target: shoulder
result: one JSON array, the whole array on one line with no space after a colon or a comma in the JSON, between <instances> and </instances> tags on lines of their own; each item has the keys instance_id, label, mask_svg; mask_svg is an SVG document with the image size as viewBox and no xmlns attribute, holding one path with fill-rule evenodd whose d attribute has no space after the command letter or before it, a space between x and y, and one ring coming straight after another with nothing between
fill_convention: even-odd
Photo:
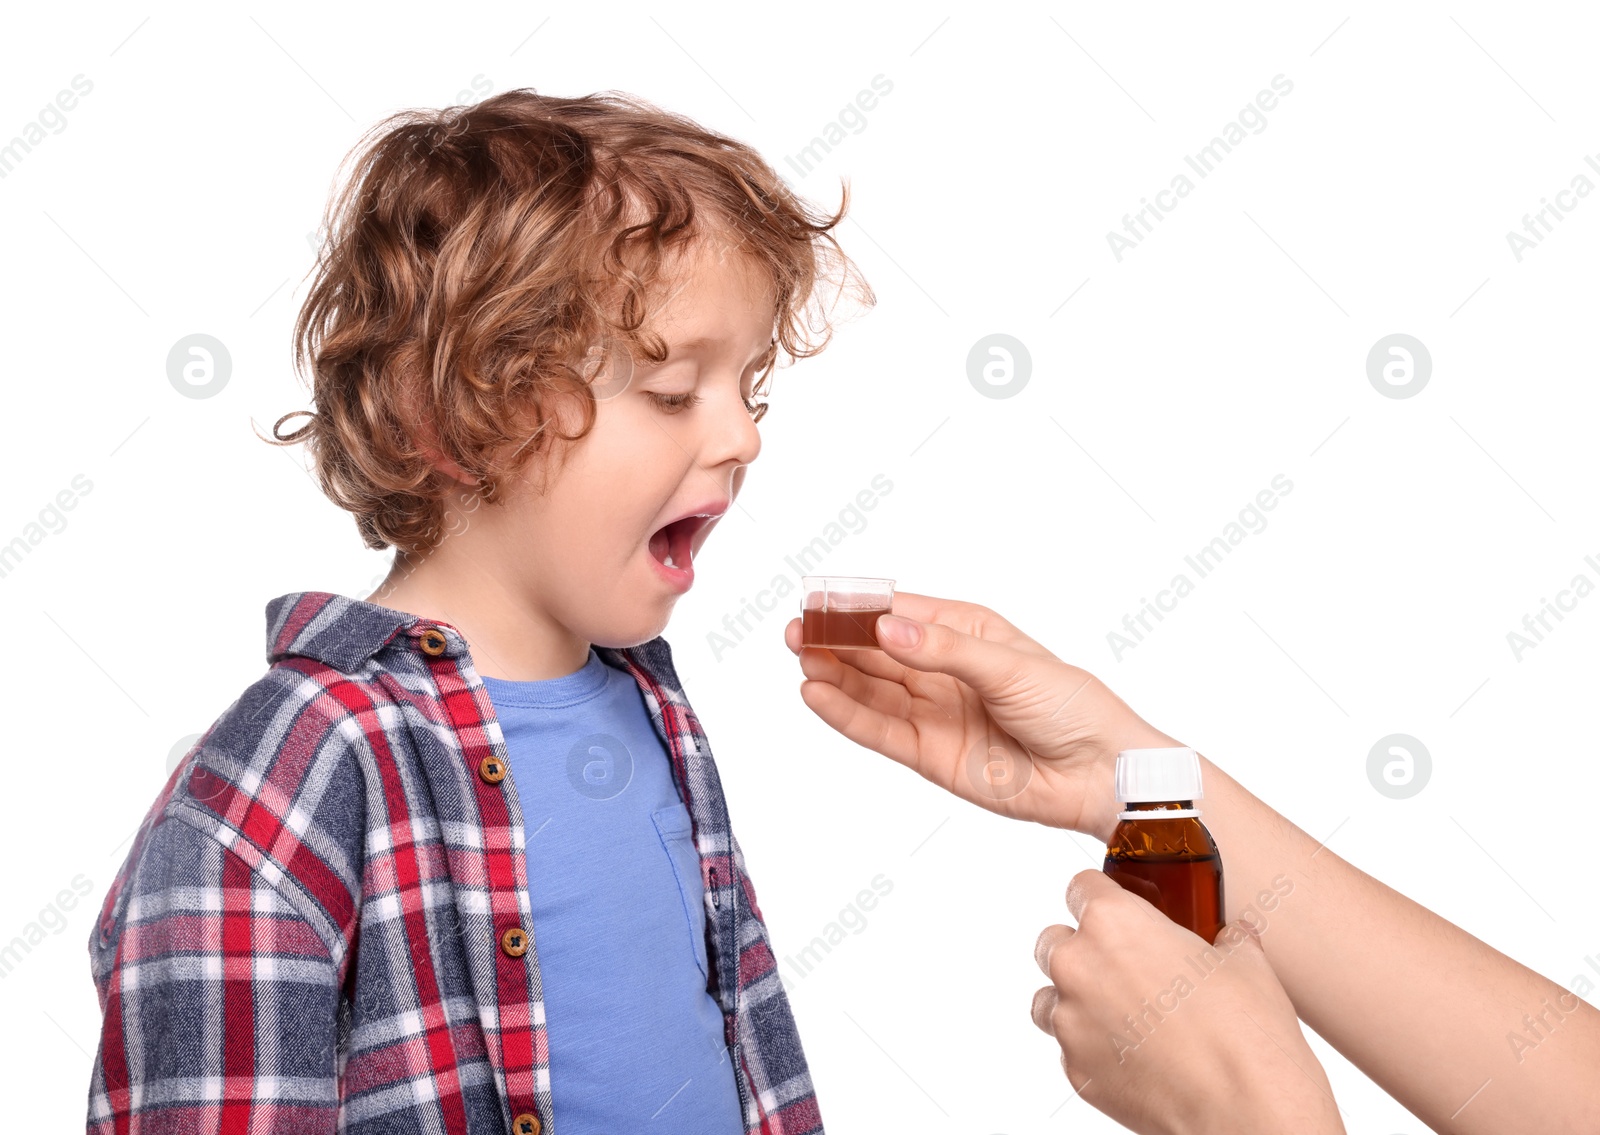
<instances>
[{"instance_id":1,"label":"shoulder","mask_svg":"<svg viewBox=\"0 0 1600 1135\"><path fill-rule=\"evenodd\" d=\"M349 920L357 890L367 819L366 785L375 753L391 751L385 735L399 719L382 687L369 676L344 674L314 659L293 656L276 663L218 718L186 759L167 808L224 842L270 876L279 874L309 894L337 923Z\"/></svg>"},{"instance_id":2,"label":"shoulder","mask_svg":"<svg viewBox=\"0 0 1600 1135\"><path fill-rule=\"evenodd\" d=\"M467 652L466 642L455 628L422 620L407 613L329 592L309 591L283 595L267 604L267 670L221 715L186 758L166 809L209 831L271 875L279 874L311 895L339 924L352 925L368 823L368 789L414 746L410 725L428 716L439 695L439 683ZM377 823L399 822L380 800Z\"/></svg>"},{"instance_id":3,"label":"shoulder","mask_svg":"<svg viewBox=\"0 0 1600 1135\"><path fill-rule=\"evenodd\" d=\"M372 751L372 730L381 732L386 714L379 711L388 698L370 677L343 674L316 660L292 656L274 664L226 709L196 743L179 768L184 772L173 787L173 803L202 804L220 817L237 817L231 803L216 794L225 784L240 796L281 815L291 802L304 801L308 790L317 791L339 771L357 771L361 756Z\"/></svg>"},{"instance_id":4,"label":"shoulder","mask_svg":"<svg viewBox=\"0 0 1600 1135\"><path fill-rule=\"evenodd\" d=\"M218 846L314 921L332 946L354 929L367 817L366 786L375 741L367 731L388 715L374 711L380 695L375 683L345 674L312 659L294 656L274 664L224 711L186 754L150 807L107 894L96 931L103 946L116 936L134 892L149 886L134 879L161 880L178 867L160 861L191 854L194 841Z\"/></svg>"},{"instance_id":5,"label":"shoulder","mask_svg":"<svg viewBox=\"0 0 1600 1135\"><path fill-rule=\"evenodd\" d=\"M335 955L355 931L369 821L368 788L410 742L407 704L435 696L430 663L451 663L467 649L455 628L427 623L405 613L330 592L302 591L279 596L265 605L267 669L216 719L185 756L152 802L106 895L91 946L102 950L121 932L138 879L159 889L176 868L165 860L187 857L249 869L252 885L270 886L320 928ZM225 850L220 859L195 851L195 841Z\"/></svg>"}]
</instances>

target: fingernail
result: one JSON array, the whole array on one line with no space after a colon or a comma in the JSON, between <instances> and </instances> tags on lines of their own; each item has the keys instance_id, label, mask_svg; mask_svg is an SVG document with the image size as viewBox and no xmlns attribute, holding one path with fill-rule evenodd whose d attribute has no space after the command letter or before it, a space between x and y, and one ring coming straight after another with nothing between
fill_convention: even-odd
<instances>
[{"instance_id":1,"label":"fingernail","mask_svg":"<svg viewBox=\"0 0 1600 1135\"><path fill-rule=\"evenodd\" d=\"M892 645L903 648L915 647L921 640L921 627L915 621L891 614L879 616L877 627L880 638Z\"/></svg>"}]
</instances>

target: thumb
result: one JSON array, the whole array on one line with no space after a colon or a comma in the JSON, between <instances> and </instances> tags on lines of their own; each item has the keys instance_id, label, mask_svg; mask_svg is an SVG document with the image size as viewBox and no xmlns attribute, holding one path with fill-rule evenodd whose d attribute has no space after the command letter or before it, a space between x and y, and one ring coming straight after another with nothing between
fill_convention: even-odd
<instances>
[{"instance_id":1,"label":"thumb","mask_svg":"<svg viewBox=\"0 0 1600 1135\"><path fill-rule=\"evenodd\" d=\"M962 681L984 696L1000 695L1014 691L1018 680L1029 666L1044 666L1046 660L1027 655L1011 647L963 633L939 622L923 622L899 615L885 614L878 618L875 630L880 647L894 660L914 669L952 676Z\"/></svg>"}]
</instances>

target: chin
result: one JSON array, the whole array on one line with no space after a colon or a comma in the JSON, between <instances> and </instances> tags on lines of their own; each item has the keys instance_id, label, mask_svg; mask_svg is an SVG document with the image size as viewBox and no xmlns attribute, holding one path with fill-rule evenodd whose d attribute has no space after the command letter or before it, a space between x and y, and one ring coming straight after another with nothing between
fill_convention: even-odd
<instances>
[{"instance_id":1,"label":"chin","mask_svg":"<svg viewBox=\"0 0 1600 1135\"><path fill-rule=\"evenodd\" d=\"M670 616L670 610L661 616L623 626L612 624L597 627L590 637L592 645L621 649L646 643L664 633Z\"/></svg>"}]
</instances>

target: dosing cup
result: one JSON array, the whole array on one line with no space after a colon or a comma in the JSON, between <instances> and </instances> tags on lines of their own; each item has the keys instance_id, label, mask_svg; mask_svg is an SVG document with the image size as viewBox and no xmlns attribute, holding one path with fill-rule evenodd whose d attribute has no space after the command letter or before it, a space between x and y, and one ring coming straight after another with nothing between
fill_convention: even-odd
<instances>
[{"instance_id":1,"label":"dosing cup","mask_svg":"<svg viewBox=\"0 0 1600 1135\"><path fill-rule=\"evenodd\" d=\"M894 583L893 579L835 576L807 576L802 578L802 647L816 647L832 649L881 649L876 636L876 620L881 615L891 613Z\"/></svg>"}]
</instances>

